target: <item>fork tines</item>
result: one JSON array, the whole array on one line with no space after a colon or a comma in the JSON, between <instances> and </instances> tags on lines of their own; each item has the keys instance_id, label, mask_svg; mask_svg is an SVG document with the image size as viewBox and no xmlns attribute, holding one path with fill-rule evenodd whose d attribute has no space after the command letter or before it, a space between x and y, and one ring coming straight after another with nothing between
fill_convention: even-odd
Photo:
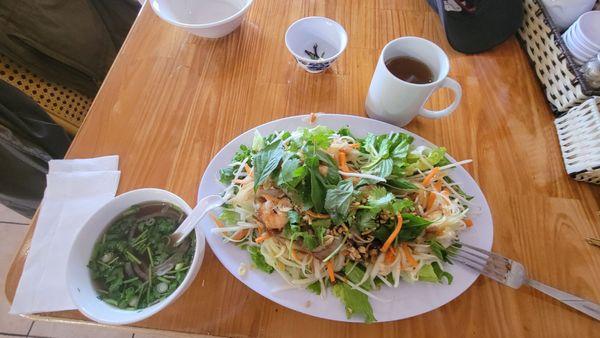
<instances>
[{"instance_id":1,"label":"fork tines","mask_svg":"<svg viewBox=\"0 0 600 338\"><path fill-rule=\"evenodd\" d=\"M511 268L512 262L511 260L492 252L487 251L461 242L456 242L455 245L457 249L454 253L451 259L460 263L499 282L504 283Z\"/></svg>"}]
</instances>

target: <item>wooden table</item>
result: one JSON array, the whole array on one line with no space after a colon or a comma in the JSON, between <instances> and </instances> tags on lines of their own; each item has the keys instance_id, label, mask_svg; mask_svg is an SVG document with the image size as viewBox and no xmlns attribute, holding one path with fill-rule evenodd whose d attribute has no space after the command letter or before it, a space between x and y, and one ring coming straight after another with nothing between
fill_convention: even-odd
<instances>
[{"instance_id":1,"label":"wooden table","mask_svg":"<svg viewBox=\"0 0 600 338\"><path fill-rule=\"evenodd\" d=\"M550 110L525 55L514 38L489 52L470 56L455 52L449 47L437 16L423 0L384 1L364 0L342 1L256 0L241 28L224 39L210 40L195 37L158 19L146 4L108 75L68 153L68 158L119 154L122 175L118 192L144 187L168 188L194 205L201 174L214 154L231 139L248 129L277 118L317 111L364 115L364 100L380 50L389 40L406 35L421 36L436 42L448 53L451 63L450 75L462 84L464 96L459 108L449 117L438 120L417 119L406 128L446 148L457 159L473 158L474 162L468 169L484 191L494 218L494 249L523 262L538 280L600 302L600 249L585 244L584 237L599 237L600 188L570 179L565 172ZM251 291L225 270L209 249L200 272L190 289L177 302L152 318L138 323L138 327L236 337L259 336L335 337L462 336L591 336L600 329L596 321L528 288L514 290L481 277L463 295L439 309L411 319L370 325L341 323L314 318L284 308ZM311 75L298 68L284 46L284 33L289 24L303 16L323 15L339 21L349 33L349 47L330 71L320 75ZM34 229L33 225L7 277L6 294L12 300ZM434 96L430 105L439 109L452 101L449 93L444 91ZM54 319L83 319L76 310L42 315Z\"/></svg>"}]
</instances>

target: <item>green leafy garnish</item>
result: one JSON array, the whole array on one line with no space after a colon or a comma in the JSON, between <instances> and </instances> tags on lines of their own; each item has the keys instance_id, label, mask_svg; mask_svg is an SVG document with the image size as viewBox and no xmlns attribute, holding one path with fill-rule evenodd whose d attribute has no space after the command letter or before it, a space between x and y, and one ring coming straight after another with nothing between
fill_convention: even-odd
<instances>
[{"instance_id":1,"label":"green leafy garnish","mask_svg":"<svg viewBox=\"0 0 600 338\"><path fill-rule=\"evenodd\" d=\"M349 285L339 282L333 285L333 294L340 299L345 306L346 314L348 318L355 314L364 316L365 323L371 323L376 321L372 308L366 295L352 288Z\"/></svg>"},{"instance_id":2,"label":"green leafy garnish","mask_svg":"<svg viewBox=\"0 0 600 338\"><path fill-rule=\"evenodd\" d=\"M351 180L341 180L335 188L327 190L324 206L325 210L333 217L335 223L338 224L342 222L346 219L352 198L354 187Z\"/></svg>"},{"instance_id":3,"label":"green leafy garnish","mask_svg":"<svg viewBox=\"0 0 600 338\"><path fill-rule=\"evenodd\" d=\"M267 273L272 273L274 270L274 268L266 263L265 258L260 251L260 247L251 246L247 246L247 250L250 254L251 259L255 267Z\"/></svg>"},{"instance_id":4,"label":"green leafy garnish","mask_svg":"<svg viewBox=\"0 0 600 338\"><path fill-rule=\"evenodd\" d=\"M284 152L283 148L280 146L279 142L267 146L264 150L257 153L253 158L253 166L255 179L254 186L254 190L257 190L260 185L265 181L278 166L283 156Z\"/></svg>"}]
</instances>

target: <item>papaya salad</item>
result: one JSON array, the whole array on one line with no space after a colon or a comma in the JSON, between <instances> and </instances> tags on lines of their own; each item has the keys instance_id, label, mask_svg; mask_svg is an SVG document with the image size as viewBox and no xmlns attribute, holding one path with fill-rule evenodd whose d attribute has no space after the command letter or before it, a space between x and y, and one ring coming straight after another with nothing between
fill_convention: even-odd
<instances>
[{"instance_id":1,"label":"papaya salad","mask_svg":"<svg viewBox=\"0 0 600 338\"><path fill-rule=\"evenodd\" d=\"M470 160L451 164L445 156L446 149L413 145L413 137L404 133L370 134L364 138L354 137L348 128L333 130L324 126L277 132L264 136L256 132L251 146L241 145L230 165L220 170L220 180L226 187L223 194L224 204L219 215L211 215L216 225L211 232L220 234L224 240L248 251L254 267L268 273L278 273L291 287L304 288L325 298L327 288L344 304L348 318L354 315L362 316L366 322L376 322L370 300L387 302L372 291L382 287L397 287L403 282L417 282L452 283L452 275L444 270L444 263L449 263L459 233L473 225L469 217L470 199L446 173L453 168Z\"/></svg>"}]
</instances>

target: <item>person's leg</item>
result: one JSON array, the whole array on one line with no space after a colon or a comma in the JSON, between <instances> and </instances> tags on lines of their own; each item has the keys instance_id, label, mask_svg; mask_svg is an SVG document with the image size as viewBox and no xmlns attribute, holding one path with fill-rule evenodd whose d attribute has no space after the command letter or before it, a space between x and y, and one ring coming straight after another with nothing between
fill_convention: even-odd
<instances>
[{"instance_id":1,"label":"person's leg","mask_svg":"<svg viewBox=\"0 0 600 338\"><path fill-rule=\"evenodd\" d=\"M50 159L63 157L70 143L70 139L62 128L54 123L47 115L45 111L28 97L17 89L0 80L0 203L26 216L31 217L42 199L45 186L45 175L47 171L47 163Z\"/></svg>"}]
</instances>

